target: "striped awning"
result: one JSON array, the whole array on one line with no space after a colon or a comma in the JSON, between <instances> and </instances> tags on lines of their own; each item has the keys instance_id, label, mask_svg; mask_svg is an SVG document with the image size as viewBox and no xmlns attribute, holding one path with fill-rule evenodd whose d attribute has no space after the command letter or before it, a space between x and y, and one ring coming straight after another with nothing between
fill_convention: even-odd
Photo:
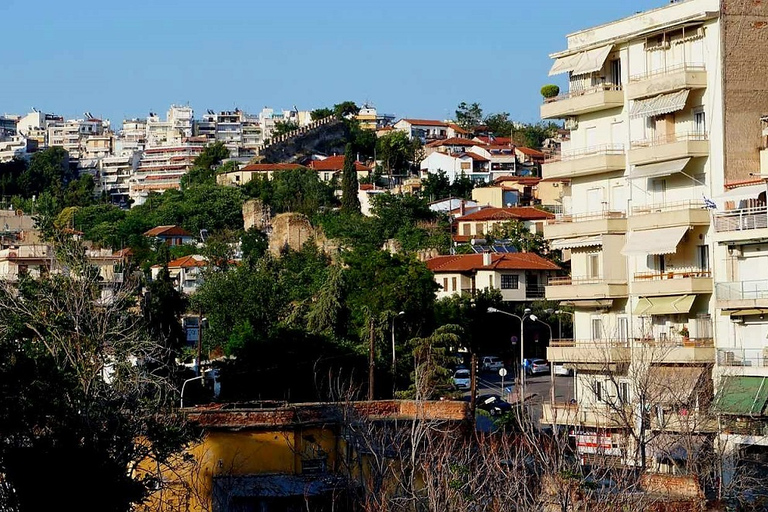
<instances>
[{"instance_id":1,"label":"striped awning","mask_svg":"<svg viewBox=\"0 0 768 512\"><path fill-rule=\"evenodd\" d=\"M603 66L607 57L613 46L608 44L607 46L602 47L562 57L556 59L552 67L549 72L549 76L553 76L558 74L571 72L575 75L587 74L599 71Z\"/></svg>"},{"instance_id":2,"label":"striped awning","mask_svg":"<svg viewBox=\"0 0 768 512\"><path fill-rule=\"evenodd\" d=\"M550 249L560 249L558 250L566 249L601 246L602 244L602 235L595 235L593 236L587 236L575 238L561 239L553 241L550 245Z\"/></svg>"},{"instance_id":3,"label":"striped awning","mask_svg":"<svg viewBox=\"0 0 768 512\"><path fill-rule=\"evenodd\" d=\"M630 112L630 117L634 118L649 117L661 115L678 111L684 108L690 91L686 89L673 93L663 94L649 98L634 100Z\"/></svg>"},{"instance_id":4,"label":"striped awning","mask_svg":"<svg viewBox=\"0 0 768 512\"><path fill-rule=\"evenodd\" d=\"M643 178L656 178L670 175L682 172L691 159L690 157L686 158L654 163L646 165L638 165L634 166L630 174L630 179Z\"/></svg>"},{"instance_id":5,"label":"striped awning","mask_svg":"<svg viewBox=\"0 0 768 512\"><path fill-rule=\"evenodd\" d=\"M689 313L695 299L696 295L684 295L680 296L642 297L641 296L633 312L637 316L660 315L682 314Z\"/></svg>"},{"instance_id":6,"label":"striped awning","mask_svg":"<svg viewBox=\"0 0 768 512\"><path fill-rule=\"evenodd\" d=\"M648 230L632 231L627 234L627 240L621 251L622 255L633 255L637 256L648 255L675 254L677 246L689 228L688 226L676 226L674 227L660 228Z\"/></svg>"}]
</instances>

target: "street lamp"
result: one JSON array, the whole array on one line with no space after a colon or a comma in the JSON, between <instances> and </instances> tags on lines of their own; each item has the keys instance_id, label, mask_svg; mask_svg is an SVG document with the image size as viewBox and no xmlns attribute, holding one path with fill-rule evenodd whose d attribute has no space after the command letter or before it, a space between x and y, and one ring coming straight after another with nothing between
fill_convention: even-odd
<instances>
[{"instance_id":1,"label":"street lamp","mask_svg":"<svg viewBox=\"0 0 768 512\"><path fill-rule=\"evenodd\" d=\"M550 399L551 403L554 403L555 392L554 385L554 365L551 361L549 362L550 368ZM550 336L549 337L549 342L551 345L552 337L552 328L550 324L541 320L535 315L530 315L530 319L536 322L543 324L548 327Z\"/></svg>"},{"instance_id":2,"label":"street lamp","mask_svg":"<svg viewBox=\"0 0 768 512\"><path fill-rule=\"evenodd\" d=\"M530 308L525 308L522 317L515 314L489 307L487 310L488 313L499 313L514 317L520 321L521 332L520 339L520 384L521 386L519 395L521 407L523 403L525 394L525 369L523 365L524 359L524 320L527 318L532 317Z\"/></svg>"},{"instance_id":3,"label":"street lamp","mask_svg":"<svg viewBox=\"0 0 768 512\"><path fill-rule=\"evenodd\" d=\"M396 355L395 332L395 320L406 313L403 311L401 311L392 317L392 326L391 330L392 342L392 378L393 398L395 397L396 383Z\"/></svg>"}]
</instances>

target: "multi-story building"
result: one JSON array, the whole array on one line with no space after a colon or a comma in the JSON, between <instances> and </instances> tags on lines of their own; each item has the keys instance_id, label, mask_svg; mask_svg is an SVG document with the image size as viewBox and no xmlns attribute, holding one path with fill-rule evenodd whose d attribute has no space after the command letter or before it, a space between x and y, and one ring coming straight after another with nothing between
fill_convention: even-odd
<instances>
[{"instance_id":1,"label":"multi-story building","mask_svg":"<svg viewBox=\"0 0 768 512\"><path fill-rule=\"evenodd\" d=\"M370 130L378 130L391 125L394 120L394 116L389 114L379 114L374 106L366 102L360 109L356 117L359 122L360 128Z\"/></svg>"},{"instance_id":2,"label":"multi-story building","mask_svg":"<svg viewBox=\"0 0 768 512\"><path fill-rule=\"evenodd\" d=\"M620 411L642 406L655 411L669 411L671 424L693 418L709 408L705 390L711 389L710 370L715 361L714 334L721 333L717 344L732 343L716 307L713 269L726 266L711 226L711 197L719 196L725 187L759 171L761 134L756 115L768 109L768 74L762 52L768 46L759 29L765 7L714 0L686 0L568 35L568 49L555 54L551 75L568 73L568 92L546 100L540 109L543 119L564 119L571 136L562 140L561 150L542 165L544 179L570 179L570 201L564 201L565 211L545 227L544 236L571 261L571 277L550 279L545 296L573 308L574 338L551 346L547 357L575 369L575 404L556 404L545 406L546 422L576 424L584 434L612 436L622 454L637 454L638 436L615 436L618 432L645 428L646 423L617 422ZM669 404L669 394L659 393L649 401L650 387L670 386L677 374L677 388L686 406ZM698 428L703 433L712 427L709 423ZM589 451L586 443L579 448L586 455ZM655 379L653 386L640 387Z\"/></svg>"},{"instance_id":3,"label":"multi-story building","mask_svg":"<svg viewBox=\"0 0 768 512\"><path fill-rule=\"evenodd\" d=\"M117 139L115 149L117 153L124 151L142 151L146 148L147 128L147 123L145 119L125 119L123 123Z\"/></svg>"},{"instance_id":4,"label":"multi-story building","mask_svg":"<svg viewBox=\"0 0 768 512\"><path fill-rule=\"evenodd\" d=\"M147 147L156 147L169 144L175 144L181 142L182 140L193 136L193 127L194 121L192 108L188 106L182 106L172 105L167 113L165 122L161 120L158 114L151 112L149 116L146 120L146 143Z\"/></svg>"},{"instance_id":5,"label":"multi-story building","mask_svg":"<svg viewBox=\"0 0 768 512\"><path fill-rule=\"evenodd\" d=\"M22 116L17 115L13 115L5 114L0 116L0 141L9 138L13 137L17 135L17 124L21 117Z\"/></svg>"},{"instance_id":6,"label":"multi-story building","mask_svg":"<svg viewBox=\"0 0 768 512\"><path fill-rule=\"evenodd\" d=\"M137 170L130 180L130 197L137 205L143 203L150 192L163 192L170 189L180 189L180 178L192 167L194 161L201 153L204 147L202 143L184 142L174 145L149 148L144 151Z\"/></svg>"},{"instance_id":7,"label":"multi-story building","mask_svg":"<svg viewBox=\"0 0 768 512\"><path fill-rule=\"evenodd\" d=\"M105 157L99 160L97 187L96 191L98 194L105 193L112 204L127 205L130 197L130 180L138 168L141 153L136 151L126 150L117 155Z\"/></svg>"}]
</instances>

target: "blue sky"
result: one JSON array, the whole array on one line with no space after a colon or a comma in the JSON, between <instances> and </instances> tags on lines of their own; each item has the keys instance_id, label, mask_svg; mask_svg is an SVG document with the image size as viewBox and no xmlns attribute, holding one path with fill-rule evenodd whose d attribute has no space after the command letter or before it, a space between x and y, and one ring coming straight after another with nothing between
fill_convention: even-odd
<instances>
[{"instance_id":1,"label":"blue sky","mask_svg":"<svg viewBox=\"0 0 768 512\"><path fill-rule=\"evenodd\" d=\"M548 82L549 53L565 49L565 34L666 4L667 0L551 0L536 2L401 1L373 2L364 0L288 1L231 0L133 0L118 2L87 0L0 0L0 15L5 43L0 49L0 113L26 113L32 107L70 117L81 117L85 111L119 124L123 117L144 117L150 111L165 112L171 103L190 104L198 115L206 110L240 109L257 113L262 107L312 109L350 99L360 104L368 99L382 111L401 117L440 118L451 117L459 101L479 102L486 113L506 111L520 121L538 121L539 87Z\"/></svg>"}]
</instances>

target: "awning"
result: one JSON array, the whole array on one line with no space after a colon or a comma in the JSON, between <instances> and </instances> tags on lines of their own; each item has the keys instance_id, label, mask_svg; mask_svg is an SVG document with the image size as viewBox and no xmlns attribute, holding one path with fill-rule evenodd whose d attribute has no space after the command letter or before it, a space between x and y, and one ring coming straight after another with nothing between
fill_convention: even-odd
<instances>
[{"instance_id":1,"label":"awning","mask_svg":"<svg viewBox=\"0 0 768 512\"><path fill-rule=\"evenodd\" d=\"M578 66L579 61L581 57L581 54L576 54L568 56L565 57L557 58L549 72L549 76L570 72Z\"/></svg>"},{"instance_id":2,"label":"awning","mask_svg":"<svg viewBox=\"0 0 768 512\"><path fill-rule=\"evenodd\" d=\"M549 72L549 76L557 75L562 73L571 72L575 75L587 74L599 71L603 66L607 57L613 46L608 45L603 47L598 48L568 56L557 58Z\"/></svg>"},{"instance_id":3,"label":"awning","mask_svg":"<svg viewBox=\"0 0 768 512\"><path fill-rule=\"evenodd\" d=\"M571 71L575 75L581 75L596 72L602 69L606 59L613 46L611 44L603 47L583 52L577 66Z\"/></svg>"},{"instance_id":4,"label":"awning","mask_svg":"<svg viewBox=\"0 0 768 512\"><path fill-rule=\"evenodd\" d=\"M586 299L584 300L568 300L560 301L560 306L568 306L576 308L587 308L591 309L598 308L602 309L611 307L613 303L613 299Z\"/></svg>"},{"instance_id":5,"label":"awning","mask_svg":"<svg viewBox=\"0 0 768 512\"><path fill-rule=\"evenodd\" d=\"M683 109L687 100L689 90L685 89L674 93L663 94L649 98L634 100L630 112L630 118L650 117L675 112Z\"/></svg>"},{"instance_id":6,"label":"awning","mask_svg":"<svg viewBox=\"0 0 768 512\"><path fill-rule=\"evenodd\" d=\"M682 406L689 403L705 368L701 366L692 366L688 367L678 366L652 366L649 370L646 401L652 405L661 405ZM659 350L665 350L662 346Z\"/></svg>"},{"instance_id":7,"label":"awning","mask_svg":"<svg viewBox=\"0 0 768 512\"><path fill-rule=\"evenodd\" d=\"M561 239L553 241L550 245L550 249L565 249L589 247L600 246L602 245L602 235L595 235L593 236L587 236L575 238Z\"/></svg>"},{"instance_id":8,"label":"awning","mask_svg":"<svg viewBox=\"0 0 768 512\"><path fill-rule=\"evenodd\" d=\"M757 200L760 195L763 194L762 200L764 201L767 188L768 187L764 184L733 188L713 198L718 208L724 208L726 202L732 202L731 209L737 209L750 207L747 203L751 200ZM745 204L741 204L743 201Z\"/></svg>"},{"instance_id":9,"label":"awning","mask_svg":"<svg viewBox=\"0 0 768 512\"><path fill-rule=\"evenodd\" d=\"M747 377L725 376L714 404L715 410L721 414L744 415L762 415L768 396L768 379L764 377Z\"/></svg>"},{"instance_id":10,"label":"awning","mask_svg":"<svg viewBox=\"0 0 768 512\"><path fill-rule=\"evenodd\" d=\"M689 313L695 299L695 295L644 297L640 298L637 305L632 313L637 316L660 315L681 314L685 314Z\"/></svg>"},{"instance_id":11,"label":"awning","mask_svg":"<svg viewBox=\"0 0 768 512\"><path fill-rule=\"evenodd\" d=\"M681 172L686 166L690 162L691 158L683 158L669 161L654 163L646 165L637 165L633 167L630 176L631 179L640 178L654 178L666 176Z\"/></svg>"},{"instance_id":12,"label":"awning","mask_svg":"<svg viewBox=\"0 0 768 512\"><path fill-rule=\"evenodd\" d=\"M622 255L651 255L674 254L680 241L689 228L688 226L678 226L672 227L638 231L632 231L627 234L627 241L621 251Z\"/></svg>"},{"instance_id":13,"label":"awning","mask_svg":"<svg viewBox=\"0 0 768 512\"><path fill-rule=\"evenodd\" d=\"M734 317L743 316L764 315L768 314L768 309L740 309L738 310L722 310L720 314Z\"/></svg>"}]
</instances>

